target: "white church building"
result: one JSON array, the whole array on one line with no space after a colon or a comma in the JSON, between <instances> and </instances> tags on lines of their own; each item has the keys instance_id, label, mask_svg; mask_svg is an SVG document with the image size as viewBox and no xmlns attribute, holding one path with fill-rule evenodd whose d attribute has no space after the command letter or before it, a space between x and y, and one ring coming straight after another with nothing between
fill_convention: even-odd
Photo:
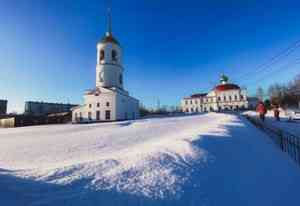
<instances>
[{"instance_id":1,"label":"white church building","mask_svg":"<svg viewBox=\"0 0 300 206\"><path fill-rule=\"evenodd\" d=\"M188 113L208 112L213 111L239 110L247 109L248 107L247 93L246 89L241 89L238 85L230 83L228 77L224 75L222 75L220 80L220 84L216 86L208 93L204 93L194 94L188 97L183 98L181 101L181 105L183 112Z\"/></svg>"},{"instance_id":2,"label":"white church building","mask_svg":"<svg viewBox=\"0 0 300 206\"><path fill-rule=\"evenodd\" d=\"M118 41L113 37L111 29L111 17L109 13L108 26L108 30L103 38L97 44L97 54L96 77L96 89L88 90L84 93L84 103L83 105L72 108L72 123L86 122L107 121L127 120L139 118L139 101L129 95L128 91L124 89L123 75L124 69L122 65L122 50Z\"/></svg>"}]
</instances>

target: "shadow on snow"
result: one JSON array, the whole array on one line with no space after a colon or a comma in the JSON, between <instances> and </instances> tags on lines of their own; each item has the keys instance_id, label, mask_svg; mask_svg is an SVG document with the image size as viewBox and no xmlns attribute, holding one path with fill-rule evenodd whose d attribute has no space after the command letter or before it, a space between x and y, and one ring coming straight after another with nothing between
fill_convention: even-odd
<instances>
[{"instance_id":1,"label":"shadow on snow","mask_svg":"<svg viewBox=\"0 0 300 206\"><path fill-rule=\"evenodd\" d=\"M228 136L201 135L201 139L191 143L196 147L206 150L208 153L208 158L206 162L201 161L194 163L190 166L191 175L182 187L182 192L181 194L163 199L153 199L124 193L120 193L113 189L109 191L95 190L87 186L91 179L83 179L71 183L67 185L60 185L20 178L13 176L10 171L0 169L0 187L1 205L54 205L58 206L63 205L75 205L79 206L84 205L111 205L115 206L122 205L138 206L167 205L177 206L182 205L186 206L217 205L262 205L266 206L287 205L296 205L298 200L298 191L300 183L300 171L293 162L289 160L287 156L279 151L261 132L257 130L251 125L246 122L244 126L230 125L223 125L227 132Z\"/></svg>"}]
</instances>

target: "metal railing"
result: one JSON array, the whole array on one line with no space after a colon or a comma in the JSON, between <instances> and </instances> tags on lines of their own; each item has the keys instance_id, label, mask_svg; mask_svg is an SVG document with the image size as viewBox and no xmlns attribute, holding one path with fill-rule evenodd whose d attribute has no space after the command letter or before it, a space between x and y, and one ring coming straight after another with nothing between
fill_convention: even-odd
<instances>
[{"instance_id":1,"label":"metal railing","mask_svg":"<svg viewBox=\"0 0 300 206\"><path fill-rule=\"evenodd\" d=\"M267 133L269 137L273 140L276 145L278 145L281 150L289 155L295 162L297 164L300 166L300 137L298 137L288 132L272 126L266 124L257 118L246 115L245 117L253 124L258 128L262 130Z\"/></svg>"}]
</instances>

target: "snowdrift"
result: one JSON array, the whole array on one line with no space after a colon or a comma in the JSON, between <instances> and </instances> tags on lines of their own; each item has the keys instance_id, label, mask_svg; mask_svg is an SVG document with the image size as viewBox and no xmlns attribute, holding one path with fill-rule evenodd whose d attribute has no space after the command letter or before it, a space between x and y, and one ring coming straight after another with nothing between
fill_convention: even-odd
<instances>
[{"instance_id":1,"label":"snowdrift","mask_svg":"<svg viewBox=\"0 0 300 206\"><path fill-rule=\"evenodd\" d=\"M168 118L159 118L113 123L106 123L83 125L63 125L41 126L0 130L0 197L6 204L25 205L225 205L279 205L296 204L297 191L300 184L300 169L282 153L262 134L240 117L234 115L210 113L202 115Z\"/></svg>"}]
</instances>

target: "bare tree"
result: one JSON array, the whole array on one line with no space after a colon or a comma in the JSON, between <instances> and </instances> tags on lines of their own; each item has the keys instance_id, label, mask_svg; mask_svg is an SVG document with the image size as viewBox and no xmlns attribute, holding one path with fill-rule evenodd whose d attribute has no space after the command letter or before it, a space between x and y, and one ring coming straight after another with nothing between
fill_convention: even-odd
<instances>
[{"instance_id":1,"label":"bare tree","mask_svg":"<svg viewBox=\"0 0 300 206\"><path fill-rule=\"evenodd\" d=\"M262 87L258 87L256 93L256 97L261 101L263 101L264 97L264 91Z\"/></svg>"},{"instance_id":2,"label":"bare tree","mask_svg":"<svg viewBox=\"0 0 300 206\"><path fill-rule=\"evenodd\" d=\"M276 83L272 85L268 88L268 94L270 98L272 104L279 105L287 107L295 106L299 104L300 98L300 75L297 75L295 79L287 84L280 84Z\"/></svg>"},{"instance_id":3,"label":"bare tree","mask_svg":"<svg viewBox=\"0 0 300 206\"><path fill-rule=\"evenodd\" d=\"M285 85L281 85L281 84L276 83L272 85L271 85L268 90L268 94L270 98L271 102L271 104L276 105L282 105L286 103L285 100L285 99L287 95L287 87Z\"/></svg>"},{"instance_id":4,"label":"bare tree","mask_svg":"<svg viewBox=\"0 0 300 206\"><path fill-rule=\"evenodd\" d=\"M298 75L297 75L295 79L291 82L290 81L289 88L289 92L294 94L295 95L299 97L300 95L300 74Z\"/></svg>"}]
</instances>

